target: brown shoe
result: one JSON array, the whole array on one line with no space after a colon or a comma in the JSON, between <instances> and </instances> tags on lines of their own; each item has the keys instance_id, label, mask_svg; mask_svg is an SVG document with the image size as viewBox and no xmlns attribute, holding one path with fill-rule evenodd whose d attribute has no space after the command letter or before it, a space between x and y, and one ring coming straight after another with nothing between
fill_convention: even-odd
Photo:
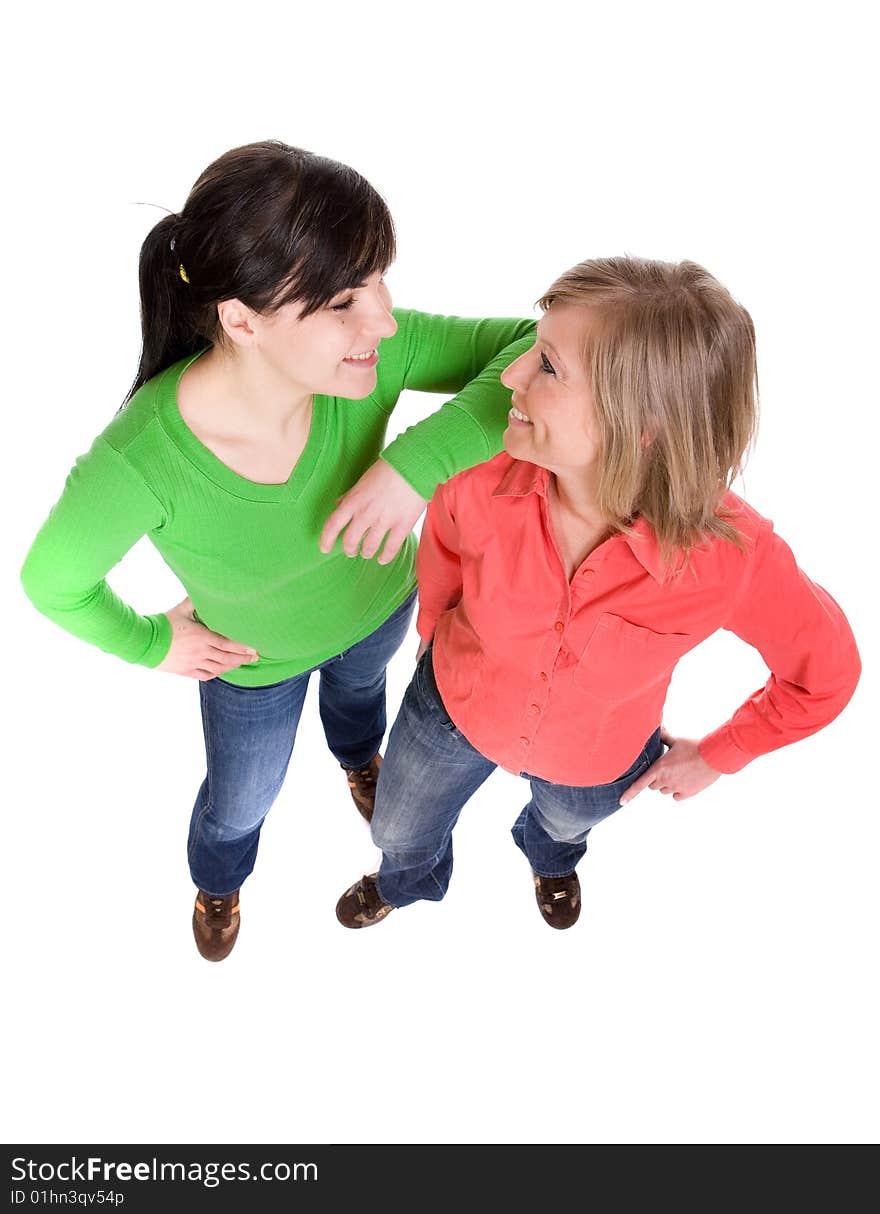
<instances>
[{"instance_id":1,"label":"brown shoe","mask_svg":"<svg viewBox=\"0 0 880 1214\"><path fill-rule=\"evenodd\" d=\"M369 823L372 817L375 803L376 783L382 762L382 754L377 754L365 767L358 769L350 769L341 764L347 773L349 787L351 791L352 798L362 817Z\"/></svg>"},{"instance_id":2,"label":"brown shoe","mask_svg":"<svg viewBox=\"0 0 880 1214\"><path fill-rule=\"evenodd\" d=\"M336 907L336 917L344 927L356 929L371 926L386 917L395 908L381 899L376 883L376 873L363 877L345 892L339 900Z\"/></svg>"},{"instance_id":3,"label":"brown shoe","mask_svg":"<svg viewBox=\"0 0 880 1214\"><path fill-rule=\"evenodd\" d=\"M552 928L565 929L574 925L580 915L581 897L579 882L576 872L558 877L543 877L533 873L537 902L543 918Z\"/></svg>"},{"instance_id":4,"label":"brown shoe","mask_svg":"<svg viewBox=\"0 0 880 1214\"><path fill-rule=\"evenodd\" d=\"M196 945L201 956L210 961L220 961L230 953L235 943L240 927L239 890L225 897L214 897L199 889L195 902L192 924Z\"/></svg>"}]
</instances>

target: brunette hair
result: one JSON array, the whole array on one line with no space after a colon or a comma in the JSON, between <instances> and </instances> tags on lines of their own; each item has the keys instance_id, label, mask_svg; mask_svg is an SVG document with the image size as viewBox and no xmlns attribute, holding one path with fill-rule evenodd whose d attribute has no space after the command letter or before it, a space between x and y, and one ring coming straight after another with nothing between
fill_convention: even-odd
<instances>
[{"instance_id":1,"label":"brunette hair","mask_svg":"<svg viewBox=\"0 0 880 1214\"><path fill-rule=\"evenodd\" d=\"M384 271L396 257L395 231L388 207L376 190L351 167L271 139L232 149L210 164L196 181L181 212L164 217L149 233L142 245L139 262L142 350L136 377L125 401L159 371L221 339L216 304L235 297L258 313L270 314L292 300L301 301L303 317L312 314L340 292L352 288L377 271Z\"/></svg>"},{"instance_id":2,"label":"brunette hair","mask_svg":"<svg viewBox=\"0 0 880 1214\"><path fill-rule=\"evenodd\" d=\"M613 528L627 532L638 514L650 524L669 563L676 549L686 550L715 535L742 547L740 536L719 501L741 470L757 429L758 395L754 326L748 313L708 271L691 261L672 263L629 257L614 257L584 261L557 278L538 303L545 310L562 303L590 307L596 322L585 333L581 357L593 390L601 447L598 506Z\"/></svg>"}]
</instances>

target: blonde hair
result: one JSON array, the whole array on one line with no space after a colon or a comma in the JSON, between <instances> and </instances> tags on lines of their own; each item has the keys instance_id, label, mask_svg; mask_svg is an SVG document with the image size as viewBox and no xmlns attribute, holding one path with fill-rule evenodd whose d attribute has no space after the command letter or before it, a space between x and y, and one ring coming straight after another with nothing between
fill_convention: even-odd
<instances>
[{"instance_id":1,"label":"blonde hair","mask_svg":"<svg viewBox=\"0 0 880 1214\"><path fill-rule=\"evenodd\" d=\"M691 261L672 263L627 257L586 260L561 275L538 302L545 311L558 304L590 307L597 321L585 335L581 357L593 391L602 452L597 504L612 528L628 533L637 514L645 518L656 534L664 559L671 564L676 549L687 550L714 535L743 546L719 501L741 469L757 428L758 396L754 327L749 314L711 274Z\"/></svg>"}]
</instances>

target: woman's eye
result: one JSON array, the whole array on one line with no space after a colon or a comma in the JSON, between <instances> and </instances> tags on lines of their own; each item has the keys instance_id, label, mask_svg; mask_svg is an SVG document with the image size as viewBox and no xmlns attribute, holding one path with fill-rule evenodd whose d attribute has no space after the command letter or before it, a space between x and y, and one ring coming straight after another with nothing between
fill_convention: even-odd
<instances>
[{"instance_id":1,"label":"woman's eye","mask_svg":"<svg viewBox=\"0 0 880 1214\"><path fill-rule=\"evenodd\" d=\"M356 301L356 297L354 295L341 303L334 305L330 305L330 310L339 312L348 311ZM364 282L359 285L364 288L368 286L368 282ZM380 285L384 286L385 284L384 276L380 281Z\"/></svg>"},{"instance_id":2,"label":"woman's eye","mask_svg":"<svg viewBox=\"0 0 880 1214\"><path fill-rule=\"evenodd\" d=\"M545 354L541 353L541 369L543 372L555 375L555 371L553 367L550 363Z\"/></svg>"}]
</instances>

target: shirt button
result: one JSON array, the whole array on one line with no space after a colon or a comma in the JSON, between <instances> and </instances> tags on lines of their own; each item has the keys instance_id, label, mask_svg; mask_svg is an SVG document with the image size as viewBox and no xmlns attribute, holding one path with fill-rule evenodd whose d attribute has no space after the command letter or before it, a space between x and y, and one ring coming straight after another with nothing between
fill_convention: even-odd
<instances>
[{"instance_id":1,"label":"shirt button","mask_svg":"<svg viewBox=\"0 0 880 1214\"><path fill-rule=\"evenodd\" d=\"M555 630L558 632L562 632L564 628L564 625L562 621L557 621L554 626Z\"/></svg>"},{"instance_id":2,"label":"shirt button","mask_svg":"<svg viewBox=\"0 0 880 1214\"><path fill-rule=\"evenodd\" d=\"M582 576L588 577L593 576L595 571L592 568L582 569Z\"/></svg>"},{"instance_id":3,"label":"shirt button","mask_svg":"<svg viewBox=\"0 0 880 1214\"><path fill-rule=\"evenodd\" d=\"M539 715L540 711L540 706L537 704L532 704L530 707L530 713L533 715Z\"/></svg>"},{"instance_id":4,"label":"shirt button","mask_svg":"<svg viewBox=\"0 0 880 1214\"><path fill-rule=\"evenodd\" d=\"M542 681L547 682L548 680L548 676L546 672L542 671L540 673L540 677Z\"/></svg>"},{"instance_id":5,"label":"shirt button","mask_svg":"<svg viewBox=\"0 0 880 1214\"><path fill-rule=\"evenodd\" d=\"M528 737L521 737L520 740L521 745L526 746L530 745Z\"/></svg>"}]
</instances>

